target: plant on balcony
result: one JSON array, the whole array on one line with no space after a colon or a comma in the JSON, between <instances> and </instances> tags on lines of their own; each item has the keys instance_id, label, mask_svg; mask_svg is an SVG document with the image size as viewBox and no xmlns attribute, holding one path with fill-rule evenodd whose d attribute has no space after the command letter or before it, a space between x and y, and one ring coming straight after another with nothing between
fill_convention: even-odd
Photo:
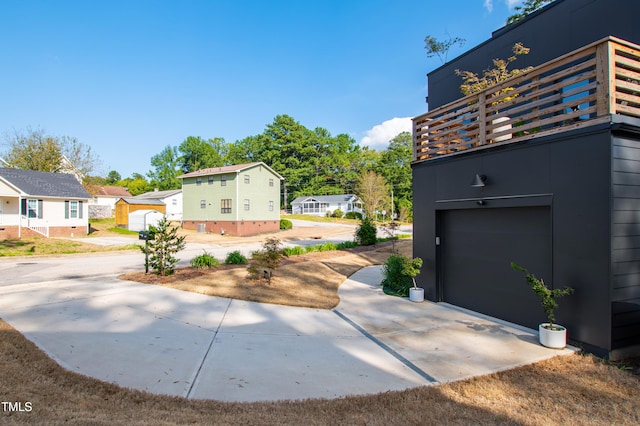
<instances>
[{"instance_id":1,"label":"plant on balcony","mask_svg":"<svg viewBox=\"0 0 640 426\"><path fill-rule=\"evenodd\" d=\"M518 57L529 53L530 49L524 46L522 43L518 42L512 48L513 55L506 59L493 59L493 68L484 69L481 76L470 71L463 71L456 69L456 74L462 78L463 83L460 87L462 94L469 95L477 93L496 85L501 82L518 75L530 71L533 67L529 67L518 69L508 69L512 62L516 61ZM510 101L518 96L513 87L506 87L492 94L492 97L497 97L505 94L512 93L511 94L493 103L493 105Z\"/></svg>"}]
</instances>

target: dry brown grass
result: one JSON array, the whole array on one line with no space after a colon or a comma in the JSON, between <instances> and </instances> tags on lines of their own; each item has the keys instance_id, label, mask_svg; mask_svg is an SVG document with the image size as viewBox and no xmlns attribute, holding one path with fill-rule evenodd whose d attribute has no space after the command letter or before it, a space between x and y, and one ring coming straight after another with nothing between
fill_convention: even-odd
<instances>
[{"instance_id":1,"label":"dry brown grass","mask_svg":"<svg viewBox=\"0 0 640 426\"><path fill-rule=\"evenodd\" d=\"M366 425L449 424L475 424L479 425L510 424L536 425L543 424L640 424L640 377L590 356L564 356L504 372L439 386L417 388L400 392L387 392L379 395L350 397L333 400L313 400L260 403L230 403L161 396L122 388L65 370L9 325L0 319L0 394L4 402L31 402L32 412L0 412L0 424L130 424L163 425L167 424L292 425L360 424ZM250 293L270 303L287 298L287 292L294 292L298 300L305 286L315 286L310 291L316 300L320 291L327 293L322 298L326 306L335 306L336 284L318 287L314 282L339 282L362 266L381 263L390 252L387 245L368 252L319 253L292 260L277 271L277 278L271 286L247 282L244 267L204 274L192 270L188 279L161 283L162 285L183 286L185 290L230 296ZM234 287L234 283L243 282L247 287ZM296 278L297 283L287 287Z\"/></svg>"},{"instance_id":2,"label":"dry brown grass","mask_svg":"<svg viewBox=\"0 0 640 426\"><path fill-rule=\"evenodd\" d=\"M640 424L640 381L638 377L588 356L564 356L497 374L435 387L422 387L400 392L391 392L370 396L349 397L335 400L314 400L259 403L229 403L162 396L122 388L64 370L8 324L0 320L0 393L3 401L31 403L32 412L0 412L0 424L143 424L154 425L177 424L271 425L279 424L304 425L348 424L387 425L426 424L476 424L480 425L507 424Z\"/></svg>"},{"instance_id":3,"label":"dry brown grass","mask_svg":"<svg viewBox=\"0 0 640 426\"><path fill-rule=\"evenodd\" d=\"M290 257L276 270L270 285L263 281L252 281L247 278L246 267L224 267L220 269L198 270L191 268L179 268L174 275L165 277L139 272L123 274L119 278L129 280L161 285L181 290L222 297L265 303L325 309L332 309L339 303L338 288L346 278L365 266L382 264L391 253L391 243L384 243L369 247L361 247L344 251L322 252ZM412 240L402 240L396 243L396 250L407 255L412 255Z\"/></svg>"}]
</instances>

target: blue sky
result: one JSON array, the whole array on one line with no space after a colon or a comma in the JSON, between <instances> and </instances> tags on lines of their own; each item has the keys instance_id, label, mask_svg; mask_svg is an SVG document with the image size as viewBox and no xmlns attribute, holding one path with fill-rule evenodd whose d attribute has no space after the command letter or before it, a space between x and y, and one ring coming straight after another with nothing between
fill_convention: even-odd
<instances>
[{"instance_id":1,"label":"blue sky","mask_svg":"<svg viewBox=\"0 0 640 426\"><path fill-rule=\"evenodd\" d=\"M115 169L124 177L151 170L150 158L168 145L177 146L188 136L221 137L230 142L261 133L276 115L288 114L308 128L324 127L333 135L346 133L362 144L381 150L399 131L411 129L409 118L425 112L426 73L440 65L438 58L426 58L423 39L428 34L442 40L449 36L466 38L464 47L451 49L449 59L486 40L512 13L516 0L175 0L110 0L58 1L4 0L0 4L0 153L6 149L6 135L29 127L40 128L53 135L75 136L102 159L101 174Z\"/></svg>"}]
</instances>

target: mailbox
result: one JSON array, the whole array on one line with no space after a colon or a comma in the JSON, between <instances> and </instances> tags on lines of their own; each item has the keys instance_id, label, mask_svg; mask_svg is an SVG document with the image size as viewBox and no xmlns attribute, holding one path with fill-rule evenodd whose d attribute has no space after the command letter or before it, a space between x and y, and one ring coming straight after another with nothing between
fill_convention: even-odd
<instances>
[{"instance_id":1,"label":"mailbox","mask_svg":"<svg viewBox=\"0 0 640 426\"><path fill-rule=\"evenodd\" d=\"M143 240L146 241L151 239L151 235L149 231L139 231L139 240Z\"/></svg>"}]
</instances>

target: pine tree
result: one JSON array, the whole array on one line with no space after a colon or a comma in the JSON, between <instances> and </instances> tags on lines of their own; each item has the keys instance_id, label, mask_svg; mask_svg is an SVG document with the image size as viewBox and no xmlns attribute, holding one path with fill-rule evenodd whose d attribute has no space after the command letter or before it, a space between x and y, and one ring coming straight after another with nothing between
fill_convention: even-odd
<instances>
[{"instance_id":1,"label":"pine tree","mask_svg":"<svg viewBox=\"0 0 640 426\"><path fill-rule=\"evenodd\" d=\"M175 266L180 259L174 257L174 254L185 248L185 236L177 236L178 227L171 227L169 222L166 217L163 217L156 226L149 225L149 239L147 244L149 257L149 266L158 275L164 276L173 274L175 270ZM145 252L146 247L142 247L142 251Z\"/></svg>"}]
</instances>

